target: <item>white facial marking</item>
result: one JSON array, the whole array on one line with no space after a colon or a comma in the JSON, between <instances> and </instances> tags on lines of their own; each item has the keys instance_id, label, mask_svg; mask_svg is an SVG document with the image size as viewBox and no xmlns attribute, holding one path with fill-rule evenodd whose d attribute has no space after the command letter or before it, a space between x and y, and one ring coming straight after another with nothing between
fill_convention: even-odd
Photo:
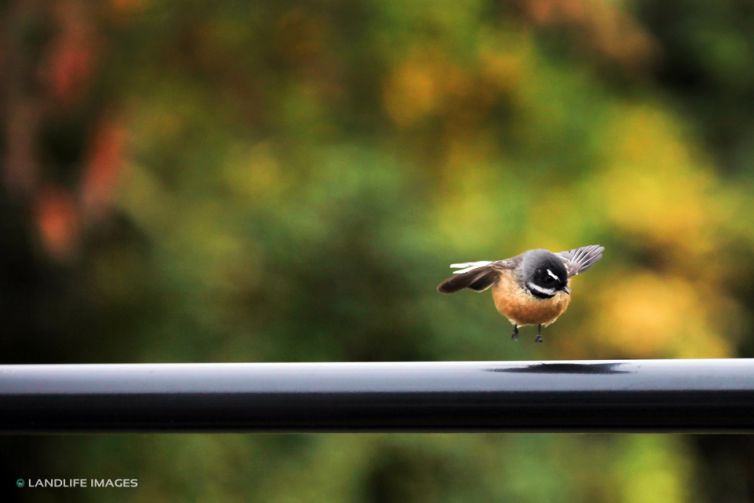
<instances>
[{"instance_id":1,"label":"white facial marking","mask_svg":"<svg viewBox=\"0 0 754 503\"><path fill-rule=\"evenodd\" d=\"M531 282L527 282L527 287L532 290L534 290L544 295L548 295L551 296L555 294L555 290L554 289L544 288Z\"/></svg>"},{"instance_id":2,"label":"white facial marking","mask_svg":"<svg viewBox=\"0 0 754 503\"><path fill-rule=\"evenodd\" d=\"M555 274L548 268L546 271L548 274L548 275L554 279L559 281L560 278Z\"/></svg>"}]
</instances>

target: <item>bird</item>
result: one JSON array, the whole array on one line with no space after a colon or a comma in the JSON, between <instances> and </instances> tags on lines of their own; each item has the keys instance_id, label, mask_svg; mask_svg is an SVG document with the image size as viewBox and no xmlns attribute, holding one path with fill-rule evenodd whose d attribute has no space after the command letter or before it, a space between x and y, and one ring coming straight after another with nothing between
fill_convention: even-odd
<instances>
[{"instance_id":1,"label":"bird","mask_svg":"<svg viewBox=\"0 0 754 503\"><path fill-rule=\"evenodd\" d=\"M569 279L586 271L603 257L604 246L594 244L560 252L554 252L544 249L532 249L510 258L492 261L477 261L451 264L450 267L457 270L437 286L437 291L441 293L453 293L466 288L480 293L492 287L492 295L496 310L513 324L512 340L517 340L520 326L537 325L536 342L543 342L542 329L554 323L568 308L571 298Z\"/></svg>"}]
</instances>

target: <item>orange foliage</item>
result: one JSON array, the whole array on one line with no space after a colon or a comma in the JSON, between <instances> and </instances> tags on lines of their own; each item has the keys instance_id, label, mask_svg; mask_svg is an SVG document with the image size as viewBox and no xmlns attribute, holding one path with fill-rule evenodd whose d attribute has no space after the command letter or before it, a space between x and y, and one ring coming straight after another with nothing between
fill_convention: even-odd
<instances>
[{"instance_id":1,"label":"orange foliage","mask_svg":"<svg viewBox=\"0 0 754 503\"><path fill-rule=\"evenodd\" d=\"M35 203L35 218L40 237L45 250L55 259L63 261L71 258L76 251L80 230L80 219L74 199L68 191L59 187L49 186L39 191Z\"/></svg>"},{"instance_id":2,"label":"orange foliage","mask_svg":"<svg viewBox=\"0 0 754 503\"><path fill-rule=\"evenodd\" d=\"M454 73L438 50L431 48L427 49L416 49L399 65L389 77L384 94L385 106L390 117L399 126L408 126L436 111L441 104L443 96L447 93L446 78Z\"/></svg>"},{"instance_id":3,"label":"orange foliage","mask_svg":"<svg viewBox=\"0 0 754 503\"><path fill-rule=\"evenodd\" d=\"M58 34L53 41L43 73L43 77L48 83L54 97L63 104L67 104L80 98L83 94L97 64L99 44L94 29L93 21L89 16L88 10L79 2L74 0L55 3L54 13L57 22Z\"/></svg>"},{"instance_id":4,"label":"orange foliage","mask_svg":"<svg viewBox=\"0 0 754 503\"><path fill-rule=\"evenodd\" d=\"M96 219L101 218L111 199L123 162L124 150L126 138L126 131L122 124L116 119L111 119L106 120L100 127L90 146L85 169L81 185L81 194L83 210L88 217Z\"/></svg>"},{"instance_id":5,"label":"orange foliage","mask_svg":"<svg viewBox=\"0 0 754 503\"><path fill-rule=\"evenodd\" d=\"M558 25L574 27L584 45L607 59L628 67L639 67L652 59L656 50L655 44L648 34L628 15L615 3L598 0L526 0L521 3L525 11L533 22L539 25L549 26Z\"/></svg>"}]
</instances>

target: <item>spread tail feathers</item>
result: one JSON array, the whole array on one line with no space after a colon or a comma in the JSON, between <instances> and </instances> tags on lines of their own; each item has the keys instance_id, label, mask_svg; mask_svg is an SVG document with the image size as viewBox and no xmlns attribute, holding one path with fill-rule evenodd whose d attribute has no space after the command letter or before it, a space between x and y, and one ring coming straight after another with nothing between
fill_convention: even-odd
<instances>
[{"instance_id":1,"label":"spread tail feathers","mask_svg":"<svg viewBox=\"0 0 754 503\"><path fill-rule=\"evenodd\" d=\"M493 262L489 261L477 261L473 262L455 263L450 265L450 269L451 268L460 270L453 271L453 274L460 274L468 272L474 269L490 265Z\"/></svg>"},{"instance_id":2,"label":"spread tail feathers","mask_svg":"<svg viewBox=\"0 0 754 503\"><path fill-rule=\"evenodd\" d=\"M465 288L469 288L478 292L484 291L495 283L498 277L498 272L491 267L492 261L480 261L476 262L472 262L453 264L449 267L461 270L454 271L453 275L439 284L437 288L438 292L445 293L452 293Z\"/></svg>"},{"instance_id":3,"label":"spread tail feathers","mask_svg":"<svg viewBox=\"0 0 754 503\"><path fill-rule=\"evenodd\" d=\"M574 276L584 272L603 257L604 247L600 245L589 245L582 247L558 253L564 262L569 276Z\"/></svg>"}]
</instances>

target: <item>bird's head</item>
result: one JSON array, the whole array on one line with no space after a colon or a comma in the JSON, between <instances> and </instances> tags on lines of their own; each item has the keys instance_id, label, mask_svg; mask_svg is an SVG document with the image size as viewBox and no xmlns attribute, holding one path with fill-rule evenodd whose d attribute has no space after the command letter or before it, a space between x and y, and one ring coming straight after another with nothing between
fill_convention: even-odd
<instances>
[{"instance_id":1,"label":"bird's head","mask_svg":"<svg viewBox=\"0 0 754 503\"><path fill-rule=\"evenodd\" d=\"M528 251L523 257L521 278L524 287L534 296L542 299L554 297L558 291L562 291L566 293L570 293L568 286L568 275L563 260L553 253L542 249Z\"/></svg>"}]
</instances>

